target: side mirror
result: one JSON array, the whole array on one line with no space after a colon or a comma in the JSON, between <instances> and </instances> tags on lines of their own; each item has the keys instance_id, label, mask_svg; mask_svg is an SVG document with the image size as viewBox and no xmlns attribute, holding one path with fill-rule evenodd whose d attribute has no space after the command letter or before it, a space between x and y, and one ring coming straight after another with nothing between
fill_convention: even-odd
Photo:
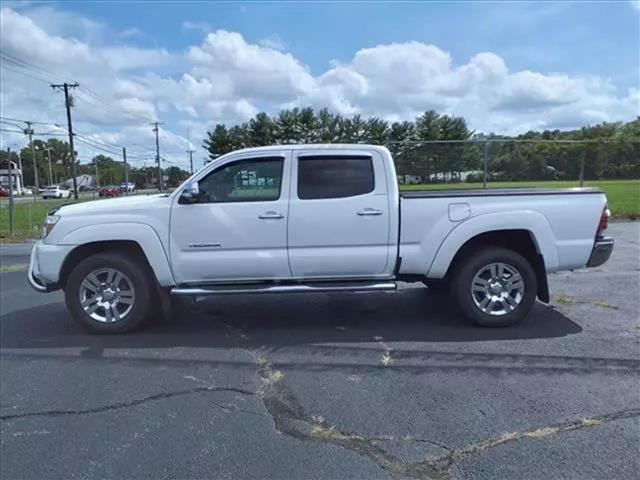
<instances>
[{"instance_id":1,"label":"side mirror","mask_svg":"<svg viewBox=\"0 0 640 480\"><path fill-rule=\"evenodd\" d=\"M188 184L182 192L179 199L179 204L190 204L197 203L199 199L199 190L197 181L192 183Z\"/></svg>"}]
</instances>

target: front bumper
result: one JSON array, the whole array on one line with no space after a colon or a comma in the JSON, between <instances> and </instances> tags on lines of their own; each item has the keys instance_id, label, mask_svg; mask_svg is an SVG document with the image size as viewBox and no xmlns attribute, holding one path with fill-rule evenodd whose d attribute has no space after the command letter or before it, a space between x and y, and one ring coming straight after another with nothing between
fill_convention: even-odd
<instances>
[{"instance_id":1,"label":"front bumper","mask_svg":"<svg viewBox=\"0 0 640 480\"><path fill-rule=\"evenodd\" d=\"M590 257L587 264L587 267L596 267L601 265L605 263L610 257L613 250L614 244L613 238L609 237L600 237L596 239L596 240Z\"/></svg>"},{"instance_id":2,"label":"front bumper","mask_svg":"<svg viewBox=\"0 0 640 480\"><path fill-rule=\"evenodd\" d=\"M32 288L39 292L50 292L60 289L59 276L63 262L67 255L75 247L66 245L49 245L40 240L34 244L31 252L29 266L27 273L27 279Z\"/></svg>"},{"instance_id":3,"label":"front bumper","mask_svg":"<svg viewBox=\"0 0 640 480\"><path fill-rule=\"evenodd\" d=\"M38 265L36 256L37 254L37 244L33 246L30 256L30 260L27 274L27 278L32 288L39 292L48 292L47 285L43 281L38 278Z\"/></svg>"}]
</instances>

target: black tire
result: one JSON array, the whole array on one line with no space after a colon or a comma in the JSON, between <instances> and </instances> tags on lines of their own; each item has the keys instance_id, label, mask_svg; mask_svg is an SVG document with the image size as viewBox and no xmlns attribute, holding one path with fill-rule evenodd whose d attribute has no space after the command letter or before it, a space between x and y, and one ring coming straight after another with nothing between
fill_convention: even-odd
<instances>
[{"instance_id":1,"label":"black tire","mask_svg":"<svg viewBox=\"0 0 640 480\"><path fill-rule=\"evenodd\" d=\"M478 325L488 327L500 327L513 325L525 318L533 306L537 293L537 280L535 272L531 264L521 255L511 250L500 247L487 246L466 255L457 262L451 276L450 289L454 305L458 307L464 315ZM477 305L473 295L481 296L485 293L472 294L473 278L486 267L494 263L502 263L515 270L521 276L524 286L520 301L513 310L499 315L486 313ZM495 306L501 307L501 303Z\"/></svg>"},{"instance_id":2,"label":"black tire","mask_svg":"<svg viewBox=\"0 0 640 480\"><path fill-rule=\"evenodd\" d=\"M111 334L128 332L140 325L151 311L154 281L151 277L146 266L134 256L111 252L106 252L93 255L84 259L71 271L65 286L65 298L66 304L74 320L95 333ZM124 274L134 289L134 299L130 311L119 320L107 323L99 321L93 318L84 310L80 299L82 283L89 274L102 269L112 269ZM97 314L102 310L98 309Z\"/></svg>"}]
</instances>

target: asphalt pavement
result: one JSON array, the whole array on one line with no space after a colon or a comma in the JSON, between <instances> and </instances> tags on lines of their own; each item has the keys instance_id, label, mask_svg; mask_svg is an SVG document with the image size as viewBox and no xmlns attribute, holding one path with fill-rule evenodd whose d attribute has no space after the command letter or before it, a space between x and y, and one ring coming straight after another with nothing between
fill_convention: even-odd
<instances>
[{"instance_id":1,"label":"asphalt pavement","mask_svg":"<svg viewBox=\"0 0 640 480\"><path fill-rule=\"evenodd\" d=\"M511 328L485 329L472 326L452 309L446 296L417 285L404 285L397 293L321 294L222 297L197 303L168 324L157 323L135 333L118 336L90 335L70 321L60 293L39 294L28 288L25 277L29 246L2 246L0 276L0 479L136 478L305 479L317 478L416 479L631 479L640 469L640 223L611 223L609 232L617 242L611 261L598 268L550 275L551 305L537 304L525 322Z\"/></svg>"}]
</instances>

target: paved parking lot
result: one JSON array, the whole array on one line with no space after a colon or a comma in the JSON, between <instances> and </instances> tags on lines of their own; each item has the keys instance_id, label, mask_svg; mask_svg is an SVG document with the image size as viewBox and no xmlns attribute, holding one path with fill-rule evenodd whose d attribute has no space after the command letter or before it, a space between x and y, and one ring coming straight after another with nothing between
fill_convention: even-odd
<instances>
[{"instance_id":1,"label":"paved parking lot","mask_svg":"<svg viewBox=\"0 0 640 480\"><path fill-rule=\"evenodd\" d=\"M396 293L345 295L236 296L201 302L171 325L155 325L133 335L91 336L70 322L60 293L37 295L25 284L26 248L3 247L1 286L0 478L242 478L487 479L500 478L627 479L635 477L640 469L640 224L615 222L609 228L617 243L612 259L601 268L551 275L552 305L538 304L524 323L507 329L476 329L452 311L443 295L409 284Z\"/></svg>"}]
</instances>

